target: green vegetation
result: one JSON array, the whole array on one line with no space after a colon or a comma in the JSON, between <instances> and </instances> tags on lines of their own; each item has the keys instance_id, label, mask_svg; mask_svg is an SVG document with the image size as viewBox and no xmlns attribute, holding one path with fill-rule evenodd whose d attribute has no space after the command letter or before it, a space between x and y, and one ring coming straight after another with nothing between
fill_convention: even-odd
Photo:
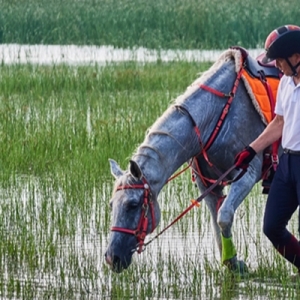
<instances>
[{"instance_id":1,"label":"green vegetation","mask_svg":"<svg viewBox=\"0 0 300 300\"><path fill-rule=\"evenodd\" d=\"M298 0L270 0L266 1L256 0L233 1L229 0L222 1L216 0L188 0L184 1L174 0L159 0L155 1L139 0L82 0L78 1L70 0L28 0L24 1L14 0L0 0L0 43L43 44L109 45L117 47L127 47L142 46L154 49L160 48L165 49L224 49L232 45L239 45L248 48L262 47L267 34L274 28L286 24L298 24L299 19Z\"/></svg>"},{"instance_id":2,"label":"green vegetation","mask_svg":"<svg viewBox=\"0 0 300 300\"><path fill-rule=\"evenodd\" d=\"M0 193L1 197L0 216L0 294L2 298L43 299L149 299L156 298L173 299L194 298L217 299L231 299L245 295L246 299L256 299L260 297L296 299L300 288L289 283L290 266L283 261L262 235L260 225L265 200L256 187L236 214L233 232L238 252L249 265L252 271L246 280L231 275L221 267L209 220L210 215L205 205L193 210L157 240L148 246L145 252L138 256L134 254L134 261L130 268L121 274L113 274L104 263L104 255L110 224L110 212L108 203L113 185L109 170L108 157L116 158L124 169L131 154L143 139L146 130L180 93L196 78L198 73L209 68L208 64L180 62L164 63L159 61L142 65L132 62L102 66L86 66L74 67L64 66L2 65L0 72L0 133L1 141L0 160L1 170ZM168 184L161 194L162 221L165 226L180 213L198 193L190 180L191 175L187 172ZM297 231L297 218L290 225L293 231Z\"/></svg>"},{"instance_id":3,"label":"green vegetation","mask_svg":"<svg viewBox=\"0 0 300 300\"><path fill-rule=\"evenodd\" d=\"M250 267L251 273L246 280L233 276L221 267L210 224L210 214L205 205L193 210L138 256L134 254L134 263L123 274L113 274L105 264L103 257L109 232L110 220L109 200L114 182L109 171L108 158L115 158L124 169L129 158L143 138L147 129L170 104L209 64L182 61L166 63L158 62L141 64L130 62L102 66L30 65L0 65L0 196L0 297L8 299L173 299L237 299L244 296L248 299L266 298L271 299L298 299L300 285L291 285L289 278L291 266L281 259L260 231L264 201L259 188L255 188L237 212L233 232L238 252ZM112 45L116 47L133 47L140 46L156 49L224 49L237 44L247 48L262 47L267 33L275 27L288 23L298 23L299 16L297 0L198 1L160 0L156 1L130 0L0 0L0 43L41 44ZM163 189L160 195L163 227L175 218L198 193L186 172ZM296 217L289 225L293 232L297 232L298 222Z\"/></svg>"},{"instance_id":4,"label":"green vegetation","mask_svg":"<svg viewBox=\"0 0 300 300\"><path fill-rule=\"evenodd\" d=\"M0 95L0 135L2 143L0 150L0 162L4 175L13 173L39 175L57 173L55 172L78 174L78 181L86 171L91 175L93 180L101 181L102 175L108 175L108 159L110 155L118 158L122 161L129 156L143 137L147 129L169 104L171 100L185 90L186 86L196 78L198 72L207 68L208 64L202 65L182 62L165 64L159 62L155 64L147 64L143 66L133 63L127 63L102 67L33 66L31 65L1 66Z\"/></svg>"}]
</instances>

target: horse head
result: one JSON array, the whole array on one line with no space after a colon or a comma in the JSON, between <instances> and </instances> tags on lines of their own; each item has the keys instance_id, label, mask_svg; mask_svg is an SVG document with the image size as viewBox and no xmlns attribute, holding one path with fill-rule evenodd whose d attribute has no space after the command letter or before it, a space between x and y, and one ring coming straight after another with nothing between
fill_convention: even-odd
<instances>
[{"instance_id":1,"label":"horse head","mask_svg":"<svg viewBox=\"0 0 300 300\"><path fill-rule=\"evenodd\" d=\"M112 211L112 224L110 238L110 243L105 254L106 261L110 266L112 270L118 273L127 268L131 263L133 252L141 253L143 250L144 241L147 234L151 233L157 226L160 220L160 209L157 200L156 194L152 192L151 188L147 180L144 176L137 162L130 160L129 171L123 171L114 160L110 160L111 172L116 179L115 187L113 193L110 203Z\"/></svg>"}]
</instances>

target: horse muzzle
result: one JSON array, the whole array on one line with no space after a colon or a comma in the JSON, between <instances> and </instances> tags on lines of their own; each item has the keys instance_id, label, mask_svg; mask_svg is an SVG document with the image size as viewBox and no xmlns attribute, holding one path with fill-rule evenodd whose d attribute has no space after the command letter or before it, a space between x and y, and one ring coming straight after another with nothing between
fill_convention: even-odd
<instances>
[{"instance_id":1,"label":"horse muzzle","mask_svg":"<svg viewBox=\"0 0 300 300\"><path fill-rule=\"evenodd\" d=\"M132 259L132 257L133 251L132 254L124 256L125 255L117 255L112 252L113 251L107 250L105 254L105 258L106 262L110 267L113 272L120 273L124 270L128 268L130 266Z\"/></svg>"}]
</instances>

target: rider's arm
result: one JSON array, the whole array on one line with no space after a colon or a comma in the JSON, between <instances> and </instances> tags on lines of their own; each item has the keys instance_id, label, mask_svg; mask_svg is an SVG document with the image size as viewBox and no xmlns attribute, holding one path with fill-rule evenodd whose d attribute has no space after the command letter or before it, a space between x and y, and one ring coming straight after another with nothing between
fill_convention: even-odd
<instances>
[{"instance_id":1,"label":"rider's arm","mask_svg":"<svg viewBox=\"0 0 300 300\"><path fill-rule=\"evenodd\" d=\"M279 115L276 115L275 117L268 125L258 138L251 143L250 145L255 151L257 153L263 150L277 140L282 136L282 133L284 121L283 116Z\"/></svg>"}]
</instances>

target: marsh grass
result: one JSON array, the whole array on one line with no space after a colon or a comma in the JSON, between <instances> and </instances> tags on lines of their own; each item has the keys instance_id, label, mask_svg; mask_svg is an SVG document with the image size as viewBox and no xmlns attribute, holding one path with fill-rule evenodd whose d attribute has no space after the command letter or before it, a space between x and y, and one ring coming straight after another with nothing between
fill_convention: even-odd
<instances>
[{"instance_id":1,"label":"marsh grass","mask_svg":"<svg viewBox=\"0 0 300 300\"><path fill-rule=\"evenodd\" d=\"M110 214L108 202L112 191L113 181L109 173L108 157L116 158L125 169L132 153L143 139L147 129L170 104L196 78L198 73L208 68L208 64L179 62L165 63L159 62L141 65L133 62L101 66L72 67L61 65L48 66L14 65L1 67L0 96L0 134L2 143L0 150L1 179L0 232L0 297L30 299L34 298L67 299L98 298L105 299L181 299L185 298L206 299L233 299L243 295L248 299L284 295L291 299L296 296L297 288L290 286L288 279L291 269L277 254L262 235L261 230L262 213L265 199L257 186L236 214L233 231L239 255L252 267L249 279L234 278L221 267L210 223L210 215L205 205L193 210L176 224L160 238L151 243L141 255L134 255L133 265L121 274L113 274L105 264L103 257L110 227ZM198 192L190 180L190 173L186 172L164 187L160 195L162 220L158 230L170 223L189 204L189 200L198 196ZM297 231L297 219L291 223L292 230Z\"/></svg>"},{"instance_id":2,"label":"marsh grass","mask_svg":"<svg viewBox=\"0 0 300 300\"><path fill-rule=\"evenodd\" d=\"M79 1L67 0L63 1L51 0L27 0L25 6L22 1L0 0L0 43L38 44L48 44L105 45L111 45L124 48L128 47L141 46L153 49L224 49L231 45L240 45L247 48L262 47L267 34L276 27L286 24L298 24L299 18L297 0L270 0L266 1L254 0L235 1L227 0L223 1L213 0L188 0L184 1L176 0L159 0L155 1L137 0L133 1L129 0L85 0Z\"/></svg>"},{"instance_id":3,"label":"marsh grass","mask_svg":"<svg viewBox=\"0 0 300 300\"><path fill-rule=\"evenodd\" d=\"M39 66L3 66L1 70L0 94L1 136L3 143L1 150L1 157L2 173L7 169L15 173L39 175L59 170L64 176L68 176L68 170L81 181L82 172L88 172L93 174L94 180L108 174L107 167L107 160L109 156L118 157L122 162L131 153L142 139L146 130L169 104L174 97L184 90L188 83L197 76L197 72L204 70L209 65L190 64L186 63L160 64L140 66L135 63L127 63L117 66L95 67Z\"/></svg>"}]
</instances>

